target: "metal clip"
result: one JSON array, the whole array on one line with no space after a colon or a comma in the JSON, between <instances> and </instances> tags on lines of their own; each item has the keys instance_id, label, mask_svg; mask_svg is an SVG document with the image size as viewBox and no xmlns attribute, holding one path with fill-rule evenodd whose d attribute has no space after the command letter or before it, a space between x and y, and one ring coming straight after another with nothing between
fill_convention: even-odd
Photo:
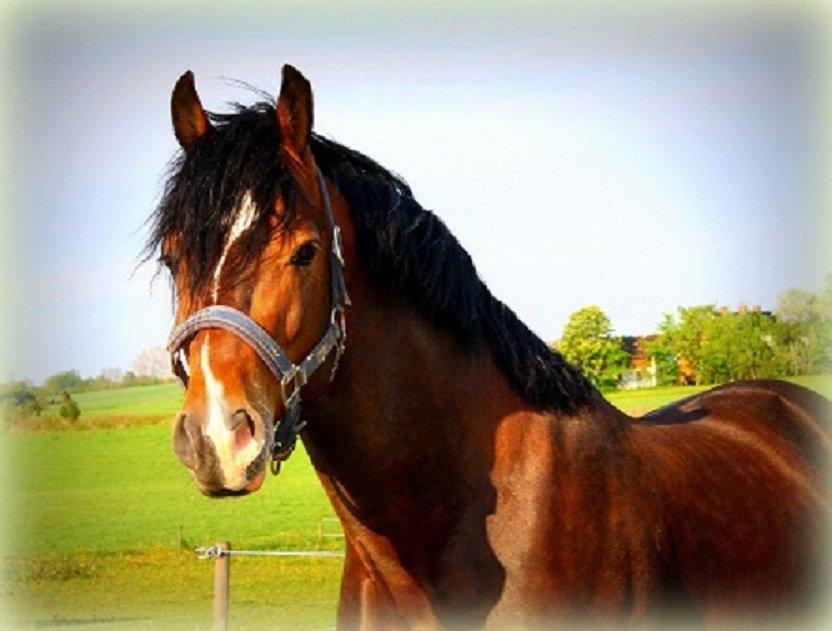
<instances>
[{"instance_id":1,"label":"metal clip","mask_svg":"<svg viewBox=\"0 0 832 631\"><path fill-rule=\"evenodd\" d=\"M286 408L284 415L277 423L274 430L273 442L271 448L270 470L275 475L279 474L281 462L288 459L296 447L298 433L305 427L306 423L301 417L300 401L299 400L292 406Z\"/></svg>"},{"instance_id":2,"label":"metal clip","mask_svg":"<svg viewBox=\"0 0 832 631\"><path fill-rule=\"evenodd\" d=\"M213 558L217 558L230 555L228 550L224 550L215 545L206 548L204 547L196 548L195 551L197 559L202 560Z\"/></svg>"},{"instance_id":3,"label":"metal clip","mask_svg":"<svg viewBox=\"0 0 832 631\"><path fill-rule=\"evenodd\" d=\"M296 434L307 424L302 420L297 426L291 429L292 433L292 437L289 442L282 450L274 451L270 460L269 465L270 470L273 475L278 475L280 472L282 462L288 459L292 454L296 447ZM281 422L287 422L285 419Z\"/></svg>"}]
</instances>

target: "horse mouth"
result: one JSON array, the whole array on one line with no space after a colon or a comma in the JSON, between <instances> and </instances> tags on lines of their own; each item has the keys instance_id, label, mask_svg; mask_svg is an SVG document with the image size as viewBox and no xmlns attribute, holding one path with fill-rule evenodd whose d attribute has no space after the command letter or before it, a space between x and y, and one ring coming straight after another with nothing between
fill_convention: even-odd
<instances>
[{"instance_id":1,"label":"horse mouth","mask_svg":"<svg viewBox=\"0 0 832 631\"><path fill-rule=\"evenodd\" d=\"M229 480L228 476L217 460L211 461L209 465L192 471L193 478L199 491L204 495L211 498L237 497L247 495L258 491L264 483L268 469L268 462L271 451L271 443L268 439L260 453L245 468L245 472L241 471Z\"/></svg>"},{"instance_id":2,"label":"horse mouth","mask_svg":"<svg viewBox=\"0 0 832 631\"><path fill-rule=\"evenodd\" d=\"M245 489L237 490L228 489L223 487L215 489L210 489L200 488L203 494L211 498L216 499L230 497L241 497L249 494L250 492Z\"/></svg>"},{"instance_id":3,"label":"horse mouth","mask_svg":"<svg viewBox=\"0 0 832 631\"><path fill-rule=\"evenodd\" d=\"M200 491L208 497L213 498L238 497L245 496L255 492L261 488L266 476L267 468L264 466L242 489L232 489L224 486L212 487L208 487L201 484L197 484Z\"/></svg>"},{"instance_id":4,"label":"horse mouth","mask_svg":"<svg viewBox=\"0 0 832 631\"><path fill-rule=\"evenodd\" d=\"M267 467L263 466L260 470L256 475L248 484L243 490L246 493L252 493L258 491L262 486L266 476Z\"/></svg>"}]
</instances>

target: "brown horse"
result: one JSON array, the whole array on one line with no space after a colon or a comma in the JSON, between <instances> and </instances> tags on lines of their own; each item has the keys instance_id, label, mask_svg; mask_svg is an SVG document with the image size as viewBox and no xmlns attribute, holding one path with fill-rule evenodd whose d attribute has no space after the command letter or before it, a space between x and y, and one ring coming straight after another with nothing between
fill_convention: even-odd
<instances>
[{"instance_id":1,"label":"brown horse","mask_svg":"<svg viewBox=\"0 0 832 631\"><path fill-rule=\"evenodd\" d=\"M188 72L177 83L172 97L173 128L184 151L176 161L157 212L149 248L159 249L176 285L178 323L170 344L188 391L174 428L174 448L205 495L241 495L261 487L269 460L288 457L297 431L342 524L347 543L338 619L340 627L395 628L454 626L527 627L559 620L655 620L657 615L682 610L707 621L763 612L792 612L804 605L822 547L827 505L824 475L831 442L826 426L831 403L807 389L777 381L753 381L722 386L634 420L614 408L571 366L536 337L480 282L469 256L435 215L419 206L405 183L365 156L312 133L312 92L301 73L286 65L279 98L221 115L204 112Z\"/></svg>"}]
</instances>

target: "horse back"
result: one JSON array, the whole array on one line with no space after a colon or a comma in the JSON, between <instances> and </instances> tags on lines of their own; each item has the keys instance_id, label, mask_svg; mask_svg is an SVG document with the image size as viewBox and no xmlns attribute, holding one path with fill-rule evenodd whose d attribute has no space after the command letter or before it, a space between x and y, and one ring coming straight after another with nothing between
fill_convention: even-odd
<instances>
[{"instance_id":1,"label":"horse back","mask_svg":"<svg viewBox=\"0 0 832 631\"><path fill-rule=\"evenodd\" d=\"M749 433L746 442L752 441L760 451L767 447L775 449L799 468L809 467L820 481L826 472L832 450L832 402L814 391L799 385L777 380L754 380L736 382L711 389L655 410L635 420L637 425L659 427L683 426L693 422L692 428L699 429L705 424L724 424L726 431L734 430L736 439L743 432ZM671 431L670 436L680 433Z\"/></svg>"},{"instance_id":2,"label":"horse back","mask_svg":"<svg viewBox=\"0 0 832 631\"><path fill-rule=\"evenodd\" d=\"M817 584L818 558L825 558L825 525L828 520L827 474L832 450L829 428L832 410L830 401L803 387L779 381L748 381L726 385L694 396L634 420L632 442L640 463L642 489L654 497L658 521L654 538L667 589L706 610L723 607L755 609L787 608L803 603Z\"/></svg>"}]
</instances>

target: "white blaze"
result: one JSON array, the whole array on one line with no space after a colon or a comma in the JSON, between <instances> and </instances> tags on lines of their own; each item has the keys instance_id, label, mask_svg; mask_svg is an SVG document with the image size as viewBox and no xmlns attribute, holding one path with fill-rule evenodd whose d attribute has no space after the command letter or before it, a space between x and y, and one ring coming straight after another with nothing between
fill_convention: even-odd
<instances>
[{"instance_id":1,"label":"white blaze","mask_svg":"<svg viewBox=\"0 0 832 631\"><path fill-rule=\"evenodd\" d=\"M260 446L256 440L249 441L243 449L235 451L235 433L229 430L226 423L226 417L234 413L234 410L227 410L223 404L223 383L215 377L210 365L209 347L210 343L210 332L207 332L204 344L201 349L200 362L206 386L208 420L206 434L213 444L227 487L239 489L247 483L245 472L246 468L259 453ZM234 244L246 230L250 228L255 216L256 207L248 191L236 212L236 218L231 228L222 253L213 274L212 299L216 303L219 291L222 269L229 251Z\"/></svg>"},{"instance_id":2,"label":"white blaze","mask_svg":"<svg viewBox=\"0 0 832 631\"><path fill-rule=\"evenodd\" d=\"M236 217L228 236L222 253L213 274L213 279L212 298L216 303L220 286L221 274L228 253L233 245L245 231L250 228L255 216L256 206L251 197L250 192L246 192L236 212Z\"/></svg>"},{"instance_id":3,"label":"white blaze","mask_svg":"<svg viewBox=\"0 0 832 631\"><path fill-rule=\"evenodd\" d=\"M243 488L247 482L245 474L246 468L260 452L260 446L256 440L249 441L243 449L235 450L235 432L229 430L226 424L226 419L234 410L226 410L223 404L223 385L214 375L210 367L209 350L210 332L207 332L205 341L201 349L200 361L205 382L208 405L206 435L213 444L226 486L233 489Z\"/></svg>"}]
</instances>

